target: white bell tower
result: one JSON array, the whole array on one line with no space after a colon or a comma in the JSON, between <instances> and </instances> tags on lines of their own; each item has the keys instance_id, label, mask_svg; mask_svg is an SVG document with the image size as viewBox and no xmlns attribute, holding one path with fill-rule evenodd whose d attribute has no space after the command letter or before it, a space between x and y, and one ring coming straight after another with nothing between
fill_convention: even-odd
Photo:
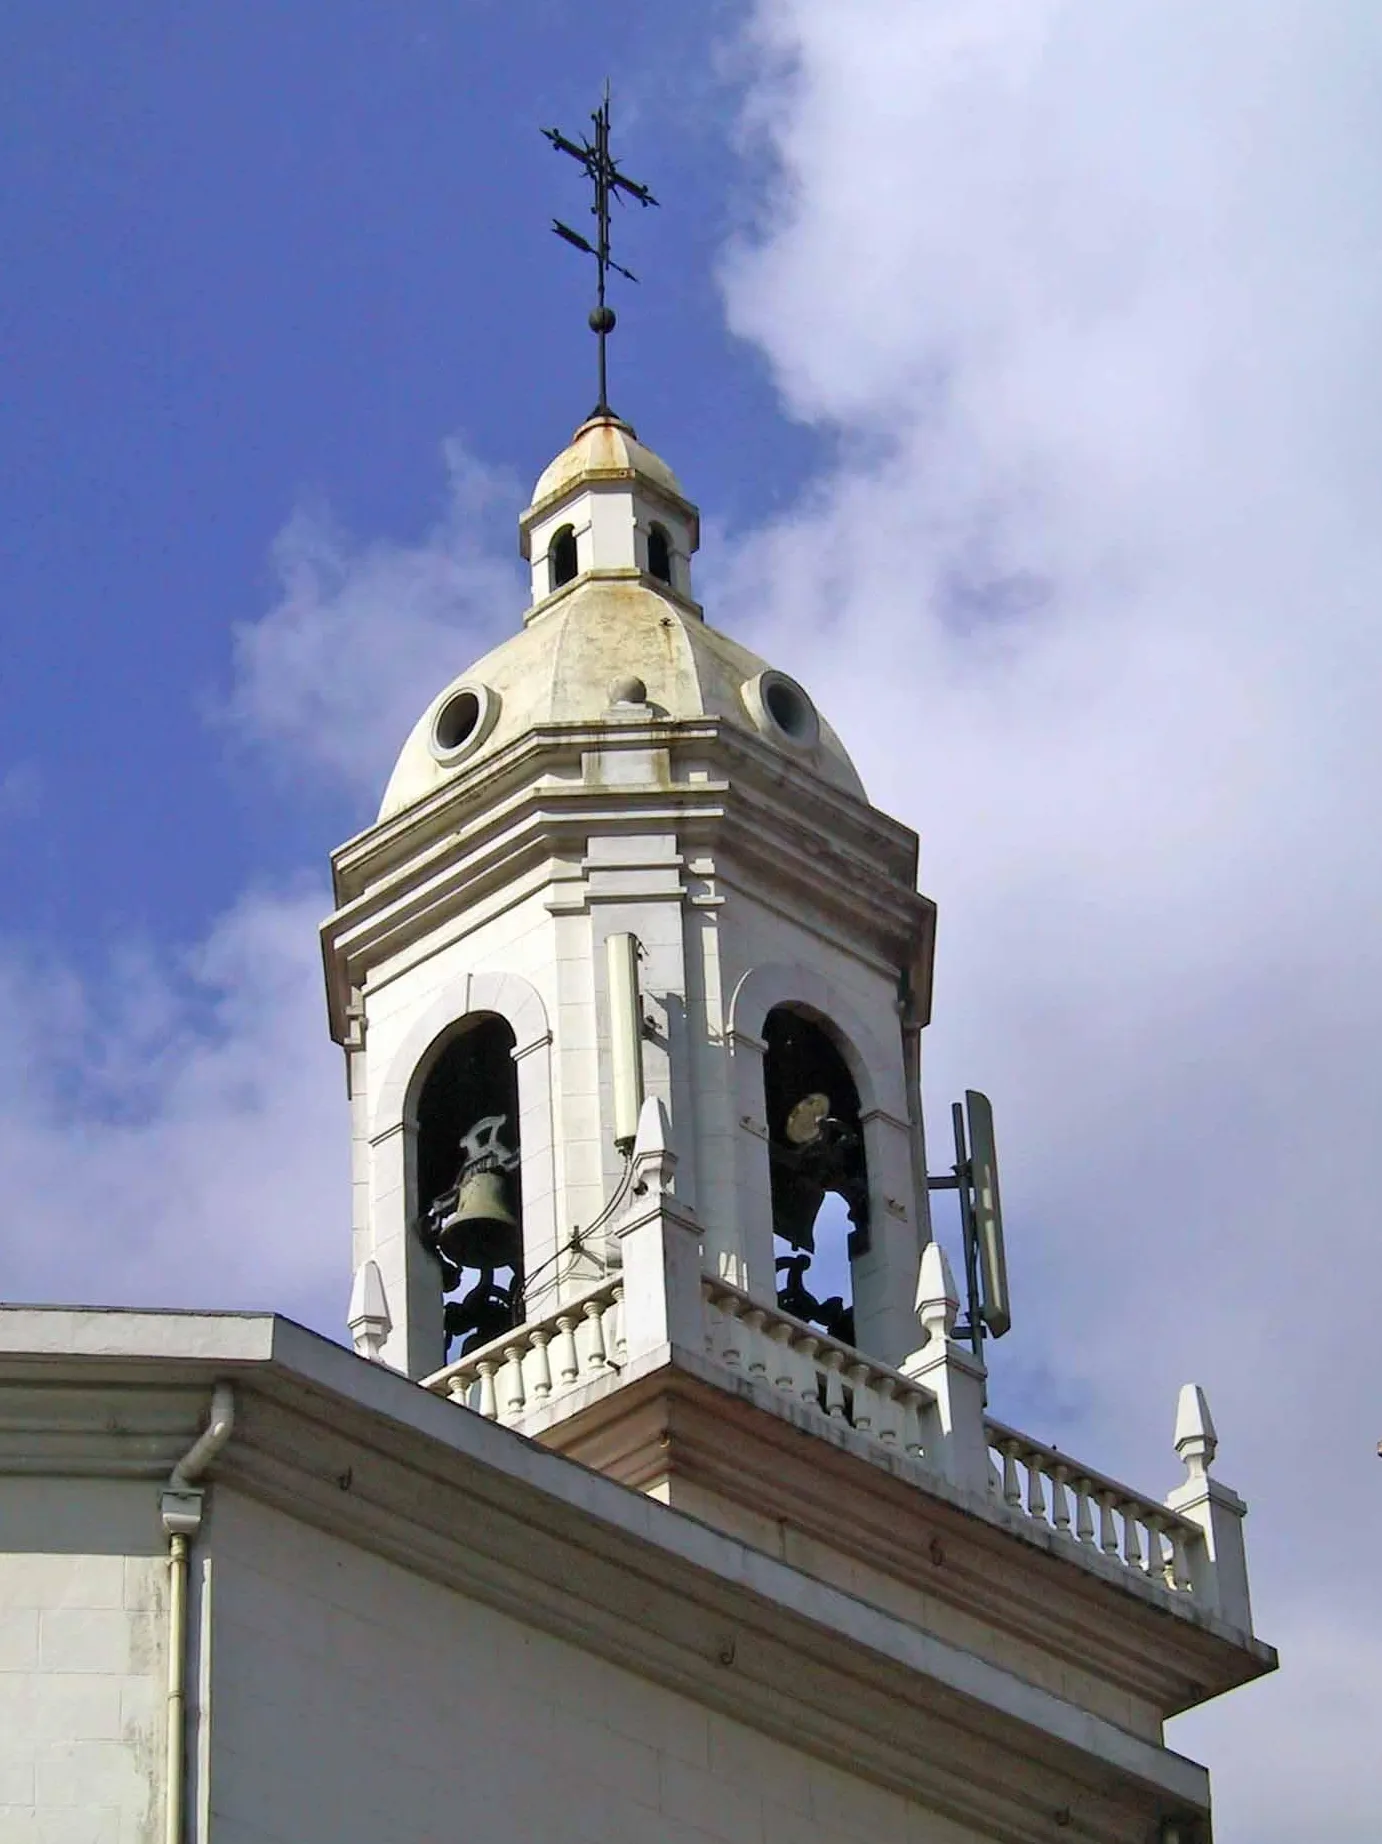
<instances>
[{"instance_id":1,"label":"white bell tower","mask_svg":"<svg viewBox=\"0 0 1382 1844\"><path fill-rule=\"evenodd\" d=\"M519 528L533 593L520 630L438 693L402 749L376 823L333 856L337 909L323 930L332 1030L347 1051L353 1120L356 1343L417 1378L608 1289L622 1274L625 1228L651 1169L701 1274L892 1365L917 1343L912 1294L929 1229L916 1054L929 999L934 907L916 892L916 835L869 805L849 757L805 689L706 624L690 579L699 518L671 471L614 416L596 416L542 474ZM635 1110L646 1097L638 1158L630 1143Z\"/></svg>"}]
</instances>

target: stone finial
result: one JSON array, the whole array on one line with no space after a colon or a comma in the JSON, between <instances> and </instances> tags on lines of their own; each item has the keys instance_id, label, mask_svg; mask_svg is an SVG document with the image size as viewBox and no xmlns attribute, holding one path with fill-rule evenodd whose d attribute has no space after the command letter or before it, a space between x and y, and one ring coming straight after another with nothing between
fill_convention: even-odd
<instances>
[{"instance_id":1,"label":"stone finial","mask_svg":"<svg viewBox=\"0 0 1382 1844\"><path fill-rule=\"evenodd\" d=\"M933 1240L924 1247L921 1259L915 1301L916 1315L924 1332L923 1350L933 1339L943 1343L949 1340L958 1314L959 1304L958 1291L945 1253L939 1242Z\"/></svg>"},{"instance_id":2,"label":"stone finial","mask_svg":"<svg viewBox=\"0 0 1382 1844\"><path fill-rule=\"evenodd\" d=\"M1179 1392L1174 1442L1177 1453L1185 1465L1191 1480L1206 1478L1217 1451L1217 1435L1204 1392L1197 1384L1187 1383Z\"/></svg>"},{"instance_id":3,"label":"stone finial","mask_svg":"<svg viewBox=\"0 0 1382 1844\"><path fill-rule=\"evenodd\" d=\"M392 1328L392 1322L380 1269L374 1260L365 1260L355 1272L348 1312L347 1323L356 1353L370 1361L380 1361L381 1349Z\"/></svg>"},{"instance_id":4,"label":"stone finial","mask_svg":"<svg viewBox=\"0 0 1382 1844\"><path fill-rule=\"evenodd\" d=\"M666 1193L670 1191L678 1157L672 1145L672 1128L665 1105L659 1097L649 1096L642 1102L631 1157L634 1195L641 1197L649 1192Z\"/></svg>"}]
</instances>

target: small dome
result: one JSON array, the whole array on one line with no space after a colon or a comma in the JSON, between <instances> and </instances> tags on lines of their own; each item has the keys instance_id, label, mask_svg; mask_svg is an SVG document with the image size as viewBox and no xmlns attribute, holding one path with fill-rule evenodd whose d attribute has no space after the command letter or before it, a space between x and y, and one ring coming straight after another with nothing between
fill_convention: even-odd
<instances>
[{"instance_id":1,"label":"small dome","mask_svg":"<svg viewBox=\"0 0 1382 1844\"><path fill-rule=\"evenodd\" d=\"M675 475L662 459L638 441L632 427L611 414L591 418L578 429L570 444L545 468L534 488L530 511L535 513L576 486L593 479L616 480L637 478L681 502L686 498Z\"/></svg>"},{"instance_id":2,"label":"small dome","mask_svg":"<svg viewBox=\"0 0 1382 1844\"><path fill-rule=\"evenodd\" d=\"M713 717L772 742L836 788L866 799L859 776L842 744L799 686L697 616L640 582L605 578L587 581L481 659L438 694L411 734L398 759L384 796L379 818L387 819L543 724L605 724L615 685L621 694L638 682L649 706L672 721Z\"/></svg>"}]
</instances>

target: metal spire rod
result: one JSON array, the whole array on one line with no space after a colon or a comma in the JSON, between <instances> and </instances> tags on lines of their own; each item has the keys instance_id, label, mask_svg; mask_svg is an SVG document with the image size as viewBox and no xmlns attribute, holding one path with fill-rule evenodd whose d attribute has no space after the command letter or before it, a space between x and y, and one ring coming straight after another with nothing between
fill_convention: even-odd
<instances>
[{"instance_id":1,"label":"metal spire rod","mask_svg":"<svg viewBox=\"0 0 1382 1844\"><path fill-rule=\"evenodd\" d=\"M594 256L597 266L597 303L588 320L598 339L599 398L594 415L608 415L606 340L617 319L606 301L607 276L610 269L636 283L636 275L610 257L610 199L632 197L645 207L660 203L645 186L621 173L610 153L610 89L606 79L601 106L591 115L595 140L576 143L550 127L541 130L553 147L579 161L593 185L594 201L590 211L597 224L597 240L593 243L560 220L552 219L552 232L584 253Z\"/></svg>"}]
</instances>

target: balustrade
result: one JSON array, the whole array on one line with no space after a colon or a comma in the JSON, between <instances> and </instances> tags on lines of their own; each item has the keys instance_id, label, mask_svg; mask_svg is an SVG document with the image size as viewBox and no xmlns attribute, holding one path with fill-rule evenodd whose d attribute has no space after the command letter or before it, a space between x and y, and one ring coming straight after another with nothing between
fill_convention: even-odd
<instances>
[{"instance_id":1,"label":"balustrade","mask_svg":"<svg viewBox=\"0 0 1382 1844\"><path fill-rule=\"evenodd\" d=\"M623 1285L616 1277L553 1310L544 1319L516 1328L424 1379L424 1386L480 1413L485 1418L511 1424L577 1386L621 1370L624 1352Z\"/></svg>"},{"instance_id":2,"label":"balustrade","mask_svg":"<svg viewBox=\"0 0 1382 1844\"><path fill-rule=\"evenodd\" d=\"M1242 1504L1212 1482L1192 1482L1201 1495L1217 1491L1219 1557L1210 1545L1202 1522L1146 1497L981 1413L976 1399L970 1414L980 1417L989 1459L989 1491L1023 1529L1049 1531L1074 1562L1142 1580L1174 1595L1186 1594L1251 1631L1239 1535ZM873 1360L806 1323L719 1280L702 1277L705 1351L711 1363L773 1394L797 1415L852 1429L879 1459L889 1453L907 1456L948 1478L943 1406L929 1384ZM625 1363L624 1287L616 1275L530 1324L514 1329L426 1379L426 1386L491 1419L510 1426L581 1386L617 1377ZM1207 1447L1211 1438L1190 1430L1179 1445Z\"/></svg>"},{"instance_id":3,"label":"balustrade","mask_svg":"<svg viewBox=\"0 0 1382 1844\"><path fill-rule=\"evenodd\" d=\"M727 1370L762 1384L795 1407L849 1427L881 1447L922 1460L925 1453L924 1426L935 1397L903 1375L776 1308L769 1308L725 1282L705 1279L701 1288L706 1310L706 1350L709 1357Z\"/></svg>"},{"instance_id":4,"label":"balustrade","mask_svg":"<svg viewBox=\"0 0 1382 1844\"><path fill-rule=\"evenodd\" d=\"M1203 1541L1201 1529L1176 1512L1074 1462L1070 1457L991 1419L985 1419L988 1444L996 1462L992 1488L1013 1513L1031 1523L1050 1529L1078 1554L1101 1555L1130 1572L1177 1593L1192 1591L1191 1557L1195 1546Z\"/></svg>"}]
</instances>

